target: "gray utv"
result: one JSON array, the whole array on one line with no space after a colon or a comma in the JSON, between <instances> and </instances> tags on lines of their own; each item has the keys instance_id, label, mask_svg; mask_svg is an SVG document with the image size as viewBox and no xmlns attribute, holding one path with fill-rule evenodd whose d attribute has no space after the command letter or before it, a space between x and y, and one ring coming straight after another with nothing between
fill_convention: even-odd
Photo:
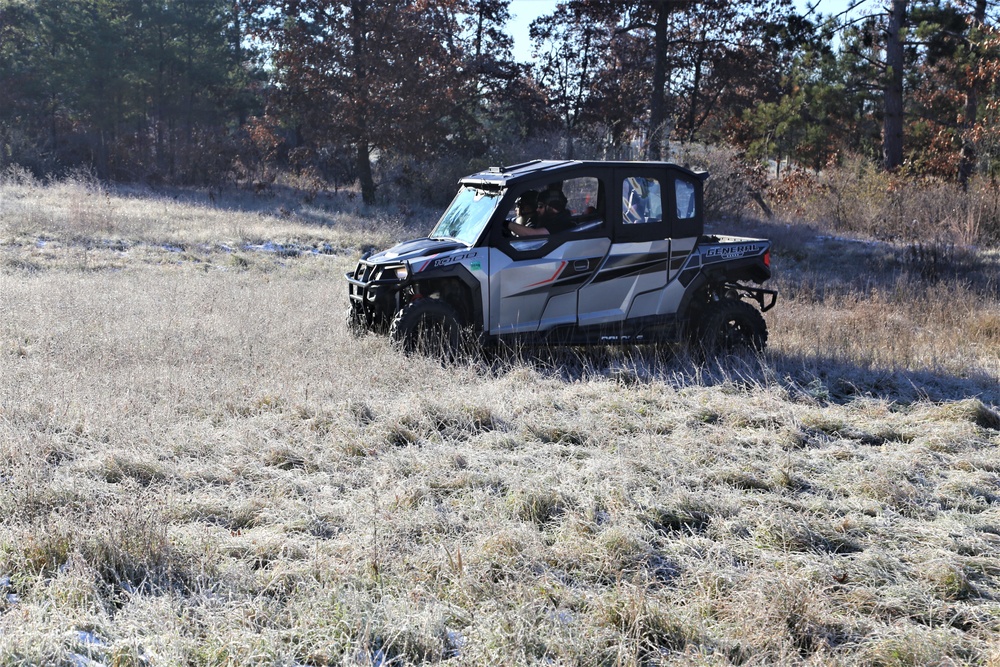
<instances>
[{"instance_id":1,"label":"gray utv","mask_svg":"<svg viewBox=\"0 0 1000 667\"><path fill-rule=\"evenodd\" d=\"M703 184L708 175L665 162L535 161L501 168L494 167L461 179L458 193L429 235L362 258L346 276L349 290L348 326L355 332L373 331L387 334L405 350L451 355L463 344L490 346L502 342L550 345L636 344L688 342L711 354L763 350L769 334L762 314L774 306L778 293L759 286L770 278L770 240L704 234ZM541 193L564 208L559 230L543 235L515 235L515 201Z\"/></svg>"}]
</instances>

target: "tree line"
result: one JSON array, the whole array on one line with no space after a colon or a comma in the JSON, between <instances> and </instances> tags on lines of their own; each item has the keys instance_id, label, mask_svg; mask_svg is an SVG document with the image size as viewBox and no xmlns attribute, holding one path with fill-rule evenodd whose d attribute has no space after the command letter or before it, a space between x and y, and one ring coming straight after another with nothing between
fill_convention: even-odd
<instances>
[{"instance_id":1,"label":"tree line","mask_svg":"<svg viewBox=\"0 0 1000 667\"><path fill-rule=\"evenodd\" d=\"M306 173L326 182L357 183L365 202L373 202L389 171L397 181L421 184L421 173L437 164L462 171L529 157L669 158L671 147L688 144L736 146L751 159L818 170L857 154L885 168L965 183L977 173L992 178L1000 167L1000 38L993 0L865 0L842 16L796 10L790 0L735 2L719 0L568 0L530 26L531 57L515 53L509 0L0 0L0 170L14 163L42 175L84 167L109 180L198 184L266 182L280 172Z\"/></svg>"}]
</instances>

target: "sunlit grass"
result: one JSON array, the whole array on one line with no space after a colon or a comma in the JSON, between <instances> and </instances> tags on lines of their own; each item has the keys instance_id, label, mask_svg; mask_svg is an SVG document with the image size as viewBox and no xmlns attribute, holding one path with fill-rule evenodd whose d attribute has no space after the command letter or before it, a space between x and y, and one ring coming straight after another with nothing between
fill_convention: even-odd
<instances>
[{"instance_id":1,"label":"sunlit grass","mask_svg":"<svg viewBox=\"0 0 1000 667\"><path fill-rule=\"evenodd\" d=\"M776 238L775 273L782 298L768 317L771 344L766 357L697 365L687 355L648 350L526 351L449 365L399 354L380 336L350 337L341 319L347 302L343 276L365 244L385 245L409 232L396 214L331 204L322 223L303 215L225 210L220 200L194 203L105 192L89 183L5 184L0 193L0 664L322 664L893 664L996 664L1000 657L1000 430L996 284L959 276L920 281L886 247L818 241L798 230ZM242 247L270 242L298 245L296 254ZM330 245L330 254L300 250Z\"/></svg>"}]
</instances>

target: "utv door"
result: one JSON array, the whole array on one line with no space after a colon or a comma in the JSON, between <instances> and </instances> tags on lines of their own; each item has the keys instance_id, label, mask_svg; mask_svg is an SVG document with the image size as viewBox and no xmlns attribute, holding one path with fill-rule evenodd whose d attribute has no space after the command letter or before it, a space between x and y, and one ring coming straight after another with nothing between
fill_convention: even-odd
<instances>
[{"instance_id":1,"label":"utv door","mask_svg":"<svg viewBox=\"0 0 1000 667\"><path fill-rule=\"evenodd\" d=\"M606 256L611 244L609 231L604 213L602 180L598 176L589 175L564 178L559 183L527 185L512 190L510 201L527 189L539 190L545 187L559 187L566 197L572 224L568 230L546 236L514 238L494 234L490 255L490 334L543 332L562 325L575 325L577 321L578 291L593 275Z\"/></svg>"},{"instance_id":2,"label":"utv door","mask_svg":"<svg viewBox=\"0 0 1000 667\"><path fill-rule=\"evenodd\" d=\"M606 254L611 242L605 238L575 240L513 241L509 250L494 248L490 250L491 283L490 334L502 334L546 331L557 326L576 323L577 315L578 289L589 279ZM534 254L540 248L545 248L544 254L534 257L522 256Z\"/></svg>"},{"instance_id":3,"label":"utv door","mask_svg":"<svg viewBox=\"0 0 1000 667\"><path fill-rule=\"evenodd\" d=\"M613 242L608 257L591 281L579 292L579 326L601 325L675 313L684 289L672 283L695 246L702 229L702 188L697 176L671 167L636 166L616 169L610 188L620 199L615 206L609 206L609 215L613 217Z\"/></svg>"},{"instance_id":4,"label":"utv door","mask_svg":"<svg viewBox=\"0 0 1000 667\"><path fill-rule=\"evenodd\" d=\"M633 170L616 169L610 189L613 194L609 199L609 214L612 218L614 242L607 257L593 278L579 293L578 321L580 326L598 325L618 322L648 313L634 312L635 305L644 303L644 295L654 295L661 291L668 281L671 249L669 216L663 214L668 204L662 171L638 167Z\"/></svg>"}]
</instances>

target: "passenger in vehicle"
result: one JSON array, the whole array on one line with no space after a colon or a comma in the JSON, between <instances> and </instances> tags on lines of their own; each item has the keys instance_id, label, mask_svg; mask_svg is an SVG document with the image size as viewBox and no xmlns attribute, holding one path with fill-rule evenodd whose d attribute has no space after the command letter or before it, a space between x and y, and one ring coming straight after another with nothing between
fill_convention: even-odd
<instances>
[{"instance_id":1,"label":"passenger in vehicle","mask_svg":"<svg viewBox=\"0 0 1000 667\"><path fill-rule=\"evenodd\" d=\"M524 217L528 207L526 196L534 191L528 191L522 194L515 203L517 214L516 219L506 223L506 229L515 236L520 237L542 236L566 231L572 227L571 213L566 209L566 198L560 190L546 189L539 195L535 214Z\"/></svg>"},{"instance_id":2,"label":"passenger in vehicle","mask_svg":"<svg viewBox=\"0 0 1000 667\"><path fill-rule=\"evenodd\" d=\"M545 190L539 195L533 190L526 190L514 203L514 209L517 214L515 219L507 223L507 230L515 236L522 238L528 236L545 236L565 231L571 227L570 215L566 208L566 197L559 190ZM537 206L532 204L537 199Z\"/></svg>"},{"instance_id":3,"label":"passenger in vehicle","mask_svg":"<svg viewBox=\"0 0 1000 667\"><path fill-rule=\"evenodd\" d=\"M529 224L521 224L515 220L507 223L507 230L517 237L528 237L543 236L567 231L572 225L571 215L566 209L566 198L560 191L548 190L543 192L542 196L539 200L536 214Z\"/></svg>"},{"instance_id":4,"label":"passenger in vehicle","mask_svg":"<svg viewBox=\"0 0 1000 667\"><path fill-rule=\"evenodd\" d=\"M567 231L572 225L571 213L566 209L567 199L561 190L550 189L542 193L542 200L545 206L539 216L537 225L541 228L545 228L551 234Z\"/></svg>"},{"instance_id":5,"label":"passenger in vehicle","mask_svg":"<svg viewBox=\"0 0 1000 667\"><path fill-rule=\"evenodd\" d=\"M539 206L542 206L551 193L557 193L562 199L565 204L567 202L567 198L563 190L563 181L558 181L547 184L545 188L539 192L538 197Z\"/></svg>"}]
</instances>

